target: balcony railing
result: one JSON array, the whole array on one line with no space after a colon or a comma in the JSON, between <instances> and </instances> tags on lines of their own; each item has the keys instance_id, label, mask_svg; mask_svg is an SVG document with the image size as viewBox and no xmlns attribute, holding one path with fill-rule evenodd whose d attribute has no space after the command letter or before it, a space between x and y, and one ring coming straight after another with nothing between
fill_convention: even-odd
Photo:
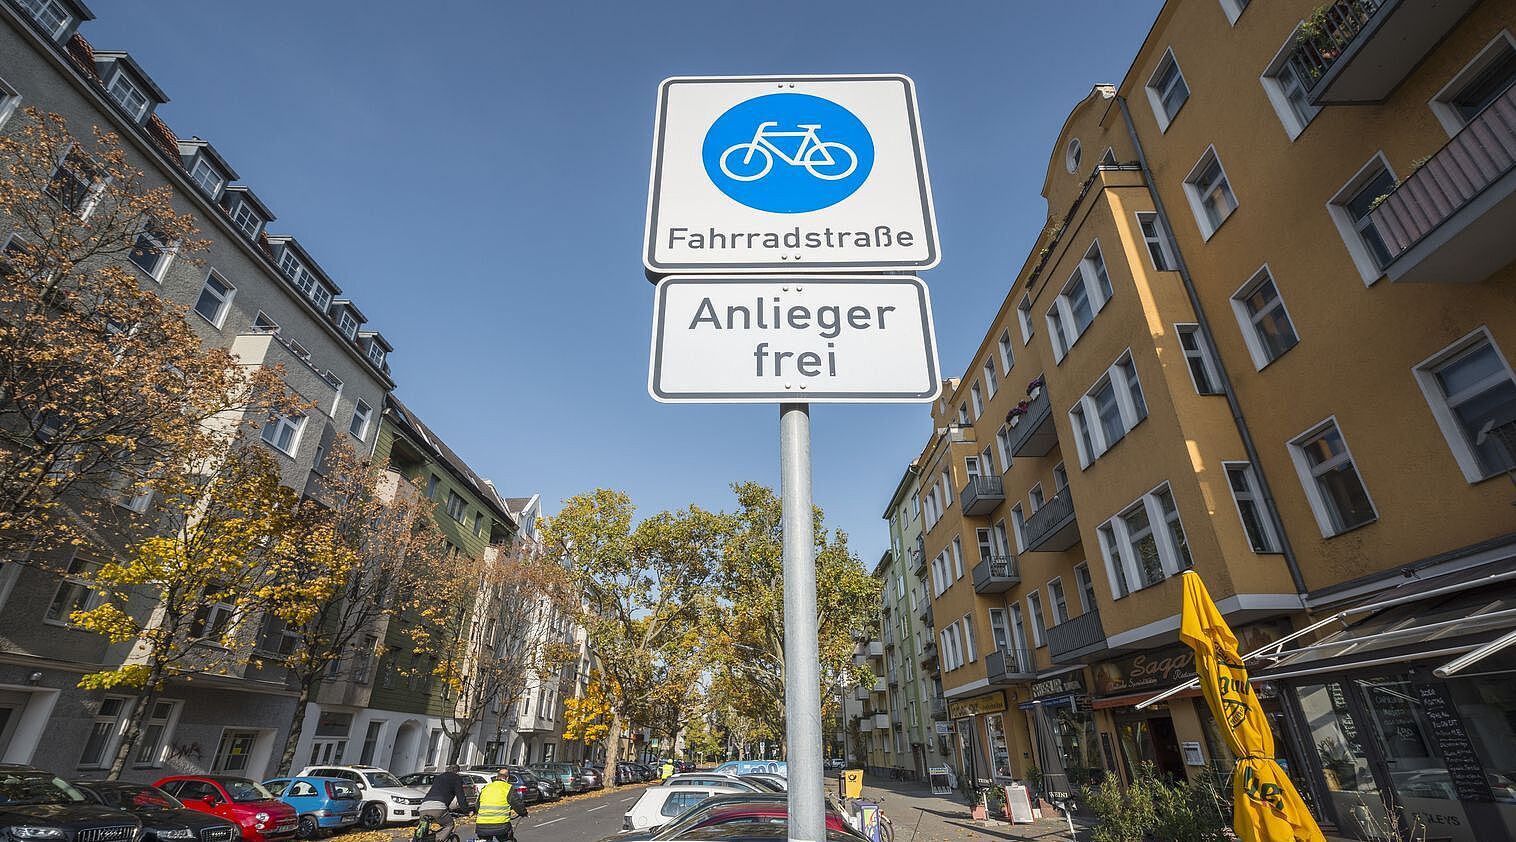
<instances>
[{"instance_id":1,"label":"balcony railing","mask_svg":"<svg viewBox=\"0 0 1516 842\"><path fill-rule=\"evenodd\" d=\"M924 643L921 658L921 662L924 667L936 664L938 660L938 655L936 643L930 640Z\"/></svg>"},{"instance_id":2,"label":"balcony railing","mask_svg":"<svg viewBox=\"0 0 1516 842\"><path fill-rule=\"evenodd\" d=\"M1108 645L1098 610L1091 610L1082 615L1053 626L1047 630L1048 643L1050 656L1055 663L1078 663L1095 654L1106 651Z\"/></svg>"},{"instance_id":3,"label":"balcony railing","mask_svg":"<svg viewBox=\"0 0 1516 842\"><path fill-rule=\"evenodd\" d=\"M873 693L883 693L887 692L887 682L885 676L878 676L871 688Z\"/></svg>"},{"instance_id":4,"label":"balcony railing","mask_svg":"<svg viewBox=\"0 0 1516 842\"><path fill-rule=\"evenodd\" d=\"M872 715L867 715L858 720L859 731L863 732L870 732L875 729L874 720Z\"/></svg>"},{"instance_id":5,"label":"balcony railing","mask_svg":"<svg viewBox=\"0 0 1516 842\"><path fill-rule=\"evenodd\" d=\"M1516 85L1511 86L1483 109L1453 138L1382 200L1370 215L1391 257L1385 273L1391 280L1401 282L1479 282L1516 259L1516 239L1509 235L1516 227Z\"/></svg>"},{"instance_id":6,"label":"balcony railing","mask_svg":"<svg viewBox=\"0 0 1516 842\"><path fill-rule=\"evenodd\" d=\"M1061 551L1070 548L1080 540L1071 491L1066 488L1049 500L1026 520L1023 530L1027 551Z\"/></svg>"},{"instance_id":7,"label":"balcony railing","mask_svg":"<svg viewBox=\"0 0 1516 842\"><path fill-rule=\"evenodd\" d=\"M992 684L1008 684L1033 680L1036 676L1035 663L1030 653L1024 649L1013 648L1009 649L999 649L986 655L985 660L987 680Z\"/></svg>"},{"instance_id":8,"label":"balcony railing","mask_svg":"<svg viewBox=\"0 0 1516 842\"><path fill-rule=\"evenodd\" d=\"M884 730L890 729L891 719L888 713L879 712L874 714L873 720L875 729Z\"/></svg>"},{"instance_id":9,"label":"balcony railing","mask_svg":"<svg viewBox=\"0 0 1516 842\"><path fill-rule=\"evenodd\" d=\"M924 550L924 539L918 536L911 551L913 564L913 572L924 576L927 569L927 561Z\"/></svg>"},{"instance_id":10,"label":"balcony railing","mask_svg":"<svg viewBox=\"0 0 1516 842\"><path fill-rule=\"evenodd\" d=\"M1056 430L1051 418L1051 407L1048 389L1044 386L1037 389L1037 395L1027 401L1026 413L1019 415L1008 415L1007 423L1012 424L1010 432L1010 448L1013 457L1030 456L1044 456L1057 445Z\"/></svg>"},{"instance_id":11,"label":"balcony railing","mask_svg":"<svg viewBox=\"0 0 1516 842\"><path fill-rule=\"evenodd\" d=\"M1308 87L1308 97L1313 105L1378 103L1386 98L1479 0L1328 0L1306 20L1288 61L1300 80Z\"/></svg>"},{"instance_id":12,"label":"balcony railing","mask_svg":"<svg viewBox=\"0 0 1516 842\"><path fill-rule=\"evenodd\" d=\"M973 586L976 593L998 593L1006 591L1020 582L1019 567L1016 557L996 555L979 562L973 569Z\"/></svg>"},{"instance_id":13,"label":"balcony railing","mask_svg":"<svg viewBox=\"0 0 1516 842\"><path fill-rule=\"evenodd\" d=\"M934 627L934 616L931 602L923 599L923 603L917 613L917 617L922 623L928 627Z\"/></svg>"},{"instance_id":14,"label":"balcony railing","mask_svg":"<svg viewBox=\"0 0 1516 842\"><path fill-rule=\"evenodd\" d=\"M946 701L941 698L932 698L930 708L932 717L937 720L945 719L947 714L947 708Z\"/></svg>"},{"instance_id":15,"label":"balcony railing","mask_svg":"<svg viewBox=\"0 0 1516 842\"><path fill-rule=\"evenodd\" d=\"M960 497L961 512L965 515L981 515L990 513L1005 500L1002 477L993 476L970 476L967 485L961 490Z\"/></svg>"}]
</instances>

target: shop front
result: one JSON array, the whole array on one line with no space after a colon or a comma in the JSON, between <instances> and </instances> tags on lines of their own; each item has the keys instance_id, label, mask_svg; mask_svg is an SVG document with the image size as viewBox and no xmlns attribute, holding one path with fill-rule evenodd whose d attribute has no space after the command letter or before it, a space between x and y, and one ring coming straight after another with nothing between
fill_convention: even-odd
<instances>
[{"instance_id":1,"label":"shop front","mask_svg":"<svg viewBox=\"0 0 1516 842\"><path fill-rule=\"evenodd\" d=\"M948 702L948 714L954 725L954 759L963 776L981 786L1012 782L1018 775L1011 762L1011 741L1007 731L1007 700L1004 690Z\"/></svg>"},{"instance_id":2,"label":"shop front","mask_svg":"<svg viewBox=\"0 0 1516 842\"><path fill-rule=\"evenodd\" d=\"M1098 781L1103 765L1100 760L1096 730L1084 668L1075 667L1042 676L1029 687L1031 699L1018 705L1025 714L1040 766L1043 791L1048 794L1077 793L1081 787Z\"/></svg>"}]
</instances>

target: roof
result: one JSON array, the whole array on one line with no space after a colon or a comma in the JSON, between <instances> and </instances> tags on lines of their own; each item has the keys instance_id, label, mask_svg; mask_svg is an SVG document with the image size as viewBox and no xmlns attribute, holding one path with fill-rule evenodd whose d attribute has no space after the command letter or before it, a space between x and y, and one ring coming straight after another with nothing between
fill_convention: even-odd
<instances>
[{"instance_id":1,"label":"roof","mask_svg":"<svg viewBox=\"0 0 1516 842\"><path fill-rule=\"evenodd\" d=\"M228 181L240 178L236 172L219 152L215 149L211 143L195 135L191 140L186 141L181 139L178 143L181 154L191 154L198 151L210 158L226 175Z\"/></svg>"},{"instance_id":2,"label":"roof","mask_svg":"<svg viewBox=\"0 0 1516 842\"><path fill-rule=\"evenodd\" d=\"M519 530L519 524L514 514L501 504L500 499L486 482L454 451L393 394L387 394L385 398L384 414L403 427L461 482L489 505L502 520Z\"/></svg>"},{"instance_id":3,"label":"roof","mask_svg":"<svg viewBox=\"0 0 1516 842\"><path fill-rule=\"evenodd\" d=\"M266 221L272 221L277 218L261 199L246 185L229 185L223 189L223 195L235 193L243 200L254 206L261 214Z\"/></svg>"},{"instance_id":4,"label":"roof","mask_svg":"<svg viewBox=\"0 0 1516 842\"><path fill-rule=\"evenodd\" d=\"M161 104L169 101L168 96L136 62L131 57L129 53L122 51L107 51L95 50L94 57L97 61L102 60L124 64L131 72L135 76L147 86L154 99Z\"/></svg>"}]
</instances>

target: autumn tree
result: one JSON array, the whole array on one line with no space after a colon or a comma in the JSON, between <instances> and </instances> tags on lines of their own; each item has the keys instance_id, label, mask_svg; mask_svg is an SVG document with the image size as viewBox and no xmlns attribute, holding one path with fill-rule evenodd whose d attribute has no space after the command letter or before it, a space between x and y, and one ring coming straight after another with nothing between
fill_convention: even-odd
<instances>
[{"instance_id":1,"label":"autumn tree","mask_svg":"<svg viewBox=\"0 0 1516 842\"><path fill-rule=\"evenodd\" d=\"M591 672L585 693L578 697L566 699L564 705L565 725L563 739L581 743L587 748L606 739L611 715L611 700L620 694L596 669Z\"/></svg>"},{"instance_id":2,"label":"autumn tree","mask_svg":"<svg viewBox=\"0 0 1516 842\"><path fill-rule=\"evenodd\" d=\"M216 431L210 421L225 413L238 414L258 401L259 390L275 389L277 378L269 370L241 368L226 349L204 348L185 317L185 311L146 286L138 267L159 267L169 260L192 260L204 247L190 215L175 210L169 186L150 186L144 174L130 165L115 135L98 133L86 140L71 132L62 117L25 108L0 136L0 222L13 236L0 258L0 543L0 552L38 556L89 535L87 514L134 492L138 480L181 470L184 464L204 457Z\"/></svg>"},{"instance_id":3,"label":"autumn tree","mask_svg":"<svg viewBox=\"0 0 1516 842\"><path fill-rule=\"evenodd\" d=\"M113 643L132 643L132 651L119 666L85 675L78 684L86 689L135 691L127 725L107 776L118 778L137 743L145 717L168 682L201 674L238 674L247 667L256 636L258 620L274 601L291 597L281 589L280 573L294 557L321 565L318 554L335 544L316 504L282 483L278 463L259 442L242 438L231 444L211 465L151 480L159 505L152 534L133 543L120 558L104 562L92 577L99 604L69 616L78 627L103 635Z\"/></svg>"},{"instance_id":4,"label":"autumn tree","mask_svg":"<svg viewBox=\"0 0 1516 842\"><path fill-rule=\"evenodd\" d=\"M764 485L746 482L733 484L738 506L722 545L716 587L722 612L708 625L712 642L709 650L723 656L718 665L732 691L731 701L747 719L782 739L785 719L785 623L815 621L817 628L822 699L828 698L831 686L874 682L870 669L851 664L856 638L869 633L876 619L881 587L848 547L846 533L826 529L821 508L813 511L817 611L815 618L788 618L784 617L781 506L778 496Z\"/></svg>"},{"instance_id":5,"label":"autumn tree","mask_svg":"<svg viewBox=\"0 0 1516 842\"><path fill-rule=\"evenodd\" d=\"M646 697L655 685L655 659L660 648L695 625L696 616L703 602L698 598L713 575L726 518L693 506L674 512L665 511L634 523L635 508L628 494L602 489L567 499L558 514L544 520L542 532L547 547L572 559L573 581L586 606L581 621L604 674L619 690L610 700L606 766L612 787L622 734L632 720L638 700Z\"/></svg>"}]
</instances>

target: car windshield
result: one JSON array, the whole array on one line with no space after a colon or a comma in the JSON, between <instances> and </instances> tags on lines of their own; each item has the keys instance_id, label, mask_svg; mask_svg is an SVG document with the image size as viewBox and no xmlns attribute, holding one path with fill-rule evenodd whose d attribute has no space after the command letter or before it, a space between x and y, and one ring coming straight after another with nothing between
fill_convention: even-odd
<instances>
[{"instance_id":1,"label":"car windshield","mask_svg":"<svg viewBox=\"0 0 1516 842\"><path fill-rule=\"evenodd\" d=\"M366 778L370 787L398 787L403 785L392 774L386 771L368 771L363 773Z\"/></svg>"},{"instance_id":2,"label":"car windshield","mask_svg":"<svg viewBox=\"0 0 1516 842\"><path fill-rule=\"evenodd\" d=\"M66 804L86 801L85 795L62 779L43 772L19 771L0 772L0 805L25 805Z\"/></svg>"},{"instance_id":3,"label":"car windshield","mask_svg":"<svg viewBox=\"0 0 1516 842\"><path fill-rule=\"evenodd\" d=\"M183 804L166 792L155 787L148 786L118 785L113 793L107 794L107 798L114 796L114 805L129 810L143 809L147 810L174 809L183 808Z\"/></svg>"},{"instance_id":4,"label":"car windshield","mask_svg":"<svg viewBox=\"0 0 1516 842\"><path fill-rule=\"evenodd\" d=\"M267 789L257 782L247 779L230 778L220 781L233 802L242 803L265 800L272 800L276 797Z\"/></svg>"}]
</instances>

